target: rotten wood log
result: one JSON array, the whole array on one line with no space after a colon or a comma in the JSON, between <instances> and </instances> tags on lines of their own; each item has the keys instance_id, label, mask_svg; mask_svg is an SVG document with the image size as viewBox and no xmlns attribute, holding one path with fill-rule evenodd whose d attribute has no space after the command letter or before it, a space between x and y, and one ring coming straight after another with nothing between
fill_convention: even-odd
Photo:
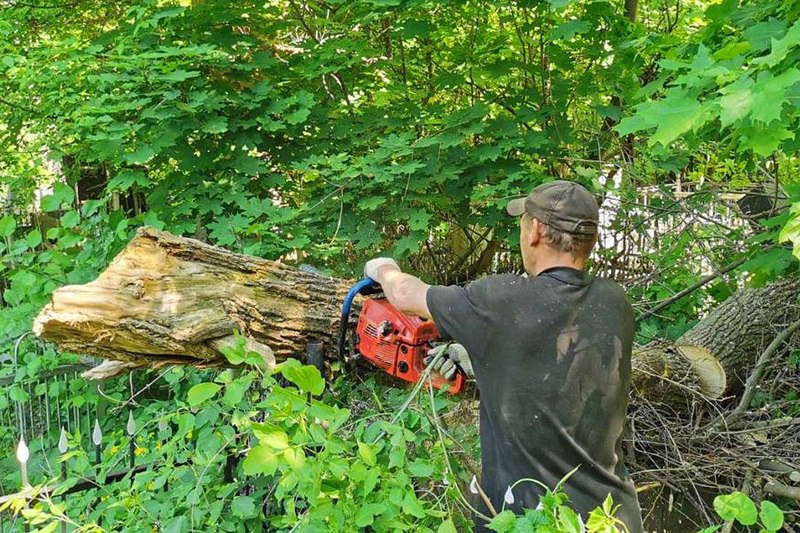
<instances>
[{"instance_id":1,"label":"rotten wood log","mask_svg":"<svg viewBox=\"0 0 800 533\"><path fill-rule=\"evenodd\" d=\"M108 371L96 372L98 378L134 366L158 366L166 364L192 364L203 367L226 365L221 349L232 344L235 329L247 338L247 349L260 353L270 367L280 360L301 354L308 342L323 341L326 346L335 346L334 338L338 328L341 302L350 286L348 281L318 276L272 261L234 253L193 239L183 238L150 228L141 228L136 236L97 279L84 285L65 286L55 291L51 301L34 321L35 335L58 344L62 350L123 362L127 365L109 365Z\"/></svg>"},{"instance_id":2,"label":"rotten wood log","mask_svg":"<svg viewBox=\"0 0 800 533\"><path fill-rule=\"evenodd\" d=\"M110 364L111 373L134 366L158 366L166 364L190 364L202 366L224 366L223 346L232 342L234 328L247 337L249 348L261 354L270 366L288 357L300 357L309 341L323 341L331 358L339 325L340 305L352 282L309 274L281 263L235 253L195 240L176 236L149 228L141 228L136 236L96 280L85 285L60 287L34 322L35 334L59 345L60 349L127 363L123 365ZM678 405L692 401L696 395L715 399L729 392L749 374L763 348L775 337L777 325L800 317L800 312L794 304L800 291L800 280L791 277L760 289L738 291L676 342L655 341L633 351L632 390L650 401ZM109 373L96 372L100 378Z\"/></svg>"}]
</instances>

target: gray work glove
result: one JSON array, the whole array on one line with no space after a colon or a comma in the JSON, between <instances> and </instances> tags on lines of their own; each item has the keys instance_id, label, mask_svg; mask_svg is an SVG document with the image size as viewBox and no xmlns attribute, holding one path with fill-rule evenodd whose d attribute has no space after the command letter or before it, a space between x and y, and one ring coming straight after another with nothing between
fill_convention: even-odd
<instances>
[{"instance_id":1,"label":"gray work glove","mask_svg":"<svg viewBox=\"0 0 800 533\"><path fill-rule=\"evenodd\" d=\"M437 372L448 381L454 380L458 368L460 367L469 378L474 377L474 371L466 349L458 343L440 344L431 349L424 360L426 366L436 356L444 350L445 355L438 359L432 368L432 371Z\"/></svg>"}]
</instances>

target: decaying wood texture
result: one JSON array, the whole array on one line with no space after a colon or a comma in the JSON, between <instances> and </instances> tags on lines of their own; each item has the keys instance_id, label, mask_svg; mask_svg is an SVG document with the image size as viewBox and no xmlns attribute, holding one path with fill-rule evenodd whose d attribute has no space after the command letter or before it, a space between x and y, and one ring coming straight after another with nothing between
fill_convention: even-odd
<instances>
[{"instance_id":1,"label":"decaying wood texture","mask_svg":"<svg viewBox=\"0 0 800 533\"><path fill-rule=\"evenodd\" d=\"M274 261L238 254L194 240L143 227L124 250L96 280L85 285L61 287L35 321L34 330L38 336L58 344L61 349L126 363L108 363L88 376L102 377L137 366L156 366L173 363L215 367L226 363L220 351L232 341L235 328L248 338L248 348L261 354L270 366L288 357L300 357L309 341L323 341L331 358L339 323L340 307L351 281L316 276ZM717 398L736 389L747 376L764 347L782 330L780 326L800 317L796 303L800 282L792 277L763 288L738 291L676 342L656 341L634 350L632 379L634 392L653 402L680 404L692 400L695 392L709 398Z\"/></svg>"},{"instance_id":2,"label":"decaying wood texture","mask_svg":"<svg viewBox=\"0 0 800 533\"><path fill-rule=\"evenodd\" d=\"M84 285L65 286L55 291L52 300L35 320L34 331L40 337L58 344L62 350L87 354L139 366L177 363L213 366L226 364L221 349L231 343L235 329L248 338L248 348L261 354L270 365L285 358L302 354L307 342L321 340L331 347L338 327L341 303L350 285L348 281L316 276L273 261L233 253L193 239L182 238L150 228L143 228L97 279ZM101 371L95 378L109 374Z\"/></svg>"}]
</instances>

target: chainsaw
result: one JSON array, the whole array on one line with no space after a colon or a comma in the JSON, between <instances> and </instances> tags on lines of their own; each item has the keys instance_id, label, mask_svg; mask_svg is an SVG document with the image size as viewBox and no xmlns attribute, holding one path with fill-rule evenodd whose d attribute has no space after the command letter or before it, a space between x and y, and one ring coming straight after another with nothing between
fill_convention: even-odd
<instances>
[{"instance_id":1,"label":"chainsaw","mask_svg":"<svg viewBox=\"0 0 800 533\"><path fill-rule=\"evenodd\" d=\"M355 327L350 328L350 316L353 301L357 295L372 295L382 292L379 284L370 278L365 278L354 285L346 295L342 308L338 346L340 360L350 363L361 357L376 367L395 377L414 383L418 382L425 368L424 360L429 350L443 341L433 321L418 317L405 315L392 306L385 297L376 297L367 299L362 306ZM450 393L459 393L464 386L465 376L459 371L451 382L435 373L431 374L432 383L437 389L447 386Z\"/></svg>"}]
</instances>

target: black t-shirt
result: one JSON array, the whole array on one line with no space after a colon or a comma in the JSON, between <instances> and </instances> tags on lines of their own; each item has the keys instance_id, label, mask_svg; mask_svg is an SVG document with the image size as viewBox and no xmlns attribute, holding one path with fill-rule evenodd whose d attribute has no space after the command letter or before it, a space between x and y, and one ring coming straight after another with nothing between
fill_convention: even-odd
<instances>
[{"instance_id":1,"label":"black t-shirt","mask_svg":"<svg viewBox=\"0 0 800 533\"><path fill-rule=\"evenodd\" d=\"M534 277L495 274L464 286L431 286L427 293L427 304L441 334L464 345L471 358L481 396L480 423L482 463L481 486L499 513L507 488L523 477L536 479L552 489L565 474L579 467L565 484L565 491L583 519L611 493L614 503L621 505L617 515L632 533L643 531L636 491L622 460L621 443L628 398L634 323L632 309L622 289L615 283L572 268L558 267L547 270ZM519 512L523 508L536 508L543 490L533 482L522 482L513 489L515 503L505 508ZM476 530L483 530L484 520L476 519Z\"/></svg>"}]
</instances>

